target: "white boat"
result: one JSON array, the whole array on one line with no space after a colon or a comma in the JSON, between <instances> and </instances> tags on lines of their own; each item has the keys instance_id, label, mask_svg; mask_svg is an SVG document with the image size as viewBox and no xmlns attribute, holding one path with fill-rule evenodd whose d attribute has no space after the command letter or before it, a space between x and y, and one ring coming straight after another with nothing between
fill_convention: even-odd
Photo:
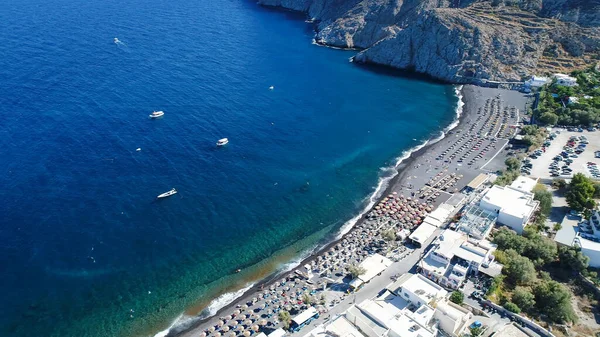
<instances>
[{"instance_id":1,"label":"white boat","mask_svg":"<svg viewBox=\"0 0 600 337\"><path fill-rule=\"evenodd\" d=\"M177 193L177 191L174 187L173 189L167 192L161 194L157 196L158 199L163 198L165 198L173 195Z\"/></svg>"},{"instance_id":2,"label":"white boat","mask_svg":"<svg viewBox=\"0 0 600 337\"><path fill-rule=\"evenodd\" d=\"M216 144L218 146L223 146L227 144L229 143L227 142L229 142L227 138L223 138L223 139L218 140Z\"/></svg>"},{"instance_id":3,"label":"white boat","mask_svg":"<svg viewBox=\"0 0 600 337\"><path fill-rule=\"evenodd\" d=\"M120 40L118 38L114 38L114 43L116 44L120 43Z\"/></svg>"},{"instance_id":4,"label":"white boat","mask_svg":"<svg viewBox=\"0 0 600 337\"><path fill-rule=\"evenodd\" d=\"M164 116L164 112L162 111L154 111L153 113L149 115L149 117L155 119L155 118L159 118L163 116Z\"/></svg>"}]
</instances>

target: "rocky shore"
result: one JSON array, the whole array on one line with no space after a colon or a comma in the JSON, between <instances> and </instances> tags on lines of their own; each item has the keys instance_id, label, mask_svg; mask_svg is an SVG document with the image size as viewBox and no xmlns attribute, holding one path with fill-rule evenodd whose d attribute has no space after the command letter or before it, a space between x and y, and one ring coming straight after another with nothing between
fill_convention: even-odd
<instances>
[{"instance_id":1,"label":"rocky shore","mask_svg":"<svg viewBox=\"0 0 600 337\"><path fill-rule=\"evenodd\" d=\"M451 1L417 0L396 1L390 0L361 1L305 0L259 0L258 4L304 12L315 22L316 34L315 39L318 44L343 48L356 48L361 50L355 57L355 61L379 64L426 74L435 78L453 83L471 83L480 84L487 81L518 82L533 74L567 72L596 63L600 49L600 1L569 2L562 0L483 0Z\"/></svg>"}]
</instances>

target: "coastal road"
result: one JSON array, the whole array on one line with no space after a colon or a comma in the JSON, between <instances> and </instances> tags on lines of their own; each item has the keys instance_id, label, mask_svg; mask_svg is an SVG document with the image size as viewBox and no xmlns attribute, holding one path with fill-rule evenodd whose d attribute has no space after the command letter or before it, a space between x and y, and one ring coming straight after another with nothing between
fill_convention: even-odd
<instances>
[{"instance_id":1,"label":"coastal road","mask_svg":"<svg viewBox=\"0 0 600 337\"><path fill-rule=\"evenodd\" d=\"M348 296L334 307L328 307L328 312L323 314L316 320L298 332L292 334L295 336L304 336L319 325L343 313L354 303L358 304L365 300L373 298L394 281L390 278L395 274L402 274L407 273L413 269L433 240L441 233L442 229L437 229L422 248L418 248L413 251L402 260L394 263L379 275L373 278L370 282L366 284L358 291Z\"/></svg>"}]
</instances>

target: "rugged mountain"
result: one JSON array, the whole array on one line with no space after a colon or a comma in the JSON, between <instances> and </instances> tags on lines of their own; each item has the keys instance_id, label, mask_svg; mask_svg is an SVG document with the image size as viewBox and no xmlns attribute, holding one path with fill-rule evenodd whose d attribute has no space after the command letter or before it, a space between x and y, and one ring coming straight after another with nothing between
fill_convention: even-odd
<instances>
[{"instance_id":1,"label":"rugged mountain","mask_svg":"<svg viewBox=\"0 0 600 337\"><path fill-rule=\"evenodd\" d=\"M259 0L260 4L305 12L316 24L316 41L321 44L339 47L360 49L355 61L381 64L428 74L436 78L458 83L477 82L482 80L517 81L532 73L566 72L597 61L600 48L600 0Z\"/></svg>"}]
</instances>

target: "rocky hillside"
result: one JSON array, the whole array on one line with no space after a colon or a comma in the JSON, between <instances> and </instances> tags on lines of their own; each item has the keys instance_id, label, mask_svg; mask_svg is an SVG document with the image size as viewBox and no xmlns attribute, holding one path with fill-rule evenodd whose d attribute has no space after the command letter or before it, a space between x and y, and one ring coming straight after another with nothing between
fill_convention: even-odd
<instances>
[{"instance_id":1,"label":"rocky hillside","mask_svg":"<svg viewBox=\"0 0 600 337\"><path fill-rule=\"evenodd\" d=\"M600 0L259 0L259 4L284 8L304 12L316 22L316 42L327 45L359 49L355 61L374 63L425 73L439 79L457 83L477 82L483 79L499 81L519 81L525 76L537 73L567 72L598 61L600 48Z\"/></svg>"}]
</instances>

